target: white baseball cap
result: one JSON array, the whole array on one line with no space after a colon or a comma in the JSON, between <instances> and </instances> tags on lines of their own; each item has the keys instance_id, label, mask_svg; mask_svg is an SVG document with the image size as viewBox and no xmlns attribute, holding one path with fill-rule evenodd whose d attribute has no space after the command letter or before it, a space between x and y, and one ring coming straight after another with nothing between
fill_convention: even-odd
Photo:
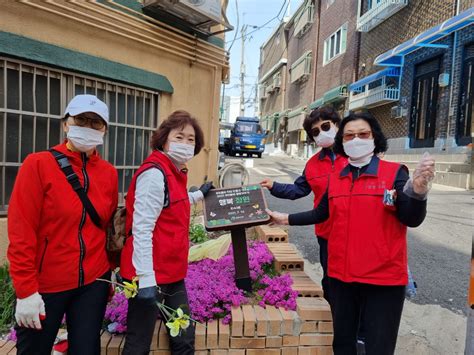
<instances>
[{"instance_id":1,"label":"white baseball cap","mask_svg":"<svg viewBox=\"0 0 474 355\"><path fill-rule=\"evenodd\" d=\"M109 111L107 105L102 101L93 95L84 94L82 95L77 95L70 101L65 110L65 115L75 116L85 112L92 112L100 116L108 125L109 121Z\"/></svg>"}]
</instances>

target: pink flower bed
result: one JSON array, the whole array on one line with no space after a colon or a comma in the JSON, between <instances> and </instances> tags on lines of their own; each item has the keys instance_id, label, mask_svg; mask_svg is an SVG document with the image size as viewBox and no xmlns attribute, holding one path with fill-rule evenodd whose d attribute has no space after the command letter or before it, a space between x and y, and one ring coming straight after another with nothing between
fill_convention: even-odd
<instances>
[{"instance_id":1,"label":"pink flower bed","mask_svg":"<svg viewBox=\"0 0 474 355\"><path fill-rule=\"evenodd\" d=\"M186 284L191 312L191 317L200 322L204 322L214 319L223 319L224 323L229 323L231 319L231 307L249 303L253 297L261 306L272 305L290 310L295 310L297 293L291 289L292 281L290 275L277 275L272 268L273 258L265 243L250 241L248 245L250 275L253 283L254 294L246 294L236 287L234 279L235 273L232 246L225 256L216 261L209 259L205 259L189 265L188 274L186 278ZM107 307L105 319L105 323L109 331L115 333L122 333L126 331L126 324L127 302L125 296L120 292L115 294L112 300Z\"/></svg>"}]
</instances>

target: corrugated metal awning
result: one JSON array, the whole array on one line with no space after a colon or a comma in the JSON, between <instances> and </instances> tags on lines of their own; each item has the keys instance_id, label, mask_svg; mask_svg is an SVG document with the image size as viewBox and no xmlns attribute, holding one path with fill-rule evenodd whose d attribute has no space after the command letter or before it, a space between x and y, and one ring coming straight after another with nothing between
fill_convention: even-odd
<instances>
[{"instance_id":1,"label":"corrugated metal awning","mask_svg":"<svg viewBox=\"0 0 474 355\"><path fill-rule=\"evenodd\" d=\"M402 66L402 58L406 55L422 47L436 47L445 48L448 46L442 45L436 45L431 43L440 39L473 23L474 23L474 7L473 7L445 21L441 24L433 27L413 38L380 55L374 60L374 65L389 66Z\"/></svg>"}]
</instances>

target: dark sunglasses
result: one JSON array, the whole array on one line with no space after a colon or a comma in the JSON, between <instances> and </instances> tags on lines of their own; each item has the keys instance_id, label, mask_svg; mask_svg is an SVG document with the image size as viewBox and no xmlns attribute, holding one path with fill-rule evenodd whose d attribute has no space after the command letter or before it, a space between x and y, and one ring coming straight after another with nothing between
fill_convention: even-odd
<instances>
[{"instance_id":1,"label":"dark sunglasses","mask_svg":"<svg viewBox=\"0 0 474 355\"><path fill-rule=\"evenodd\" d=\"M326 132L330 130L331 126L331 122L325 122L320 125L320 128L316 127L313 129L311 131L313 137L317 137L321 132L321 131L325 131Z\"/></svg>"},{"instance_id":2,"label":"dark sunglasses","mask_svg":"<svg viewBox=\"0 0 474 355\"><path fill-rule=\"evenodd\" d=\"M96 130L100 130L104 128L106 124L104 120L99 118L90 118L80 115L76 116L70 116L73 118L74 122L77 126L83 127L87 125L90 121L90 127Z\"/></svg>"}]
</instances>

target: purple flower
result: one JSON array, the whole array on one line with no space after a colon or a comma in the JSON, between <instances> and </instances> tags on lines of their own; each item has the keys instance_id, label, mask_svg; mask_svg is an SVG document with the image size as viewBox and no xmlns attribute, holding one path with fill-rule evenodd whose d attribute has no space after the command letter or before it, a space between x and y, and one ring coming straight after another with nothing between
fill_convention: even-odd
<instances>
[{"instance_id":1,"label":"purple flower","mask_svg":"<svg viewBox=\"0 0 474 355\"><path fill-rule=\"evenodd\" d=\"M10 331L6 338L7 341L12 341L16 342L17 341L17 337L16 330L12 327L10 330Z\"/></svg>"},{"instance_id":2,"label":"purple flower","mask_svg":"<svg viewBox=\"0 0 474 355\"><path fill-rule=\"evenodd\" d=\"M122 291L117 291L112 298L112 299L107 306L106 309L104 320L108 330L112 333L124 333L126 330L126 323L128 307L128 303L127 299Z\"/></svg>"},{"instance_id":3,"label":"purple flower","mask_svg":"<svg viewBox=\"0 0 474 355\"><path fill-rule=\"evenodd\" d=\"M230 247L228 253L216 261L209 259L205 259L189 265L186 281L186 285L191 313L191 318L200 322L204 322L215 319L222 319L225 325L231 322L231 308L248 303L248 299L244 292L236 287L234 278L235 272L232 247ZM274 258L265 243L251 240L248 244L249 267L251 279L256 290L255 296L261 306L272 305L290 310L295 310L297 293L291 289L292 280L289 274L281 275L276 275L272 268ZM117 291L107 306L105 315L104 324L111 333L126 333L126 322L128 306L128 302L122 291Z\"/></svg>"}]
</instances>

